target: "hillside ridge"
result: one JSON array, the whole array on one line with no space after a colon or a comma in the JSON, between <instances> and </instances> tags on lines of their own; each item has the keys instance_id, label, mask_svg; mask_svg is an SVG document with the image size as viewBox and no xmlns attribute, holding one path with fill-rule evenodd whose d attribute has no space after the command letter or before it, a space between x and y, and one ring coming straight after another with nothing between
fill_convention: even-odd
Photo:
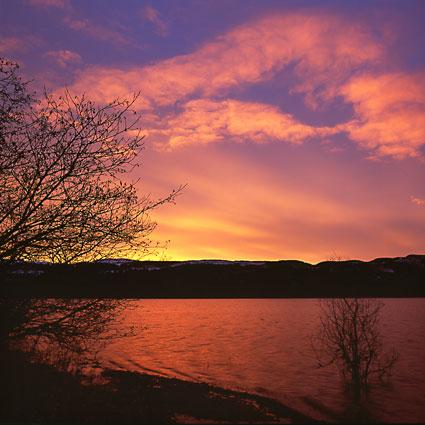
<instances>
[{"instance_id":1,"label":"hillside ridge","mask_svg":"<svg viewBox=\"0 0 425 425\"><path fill-rule=\"evenodd\" d=\"M198 260L182 261L143 261L124 259L109 259L71 264L55 264L43 262L0 261L0 289L3 295L16 296L154 298L298 298L352 296L397 297L425 297L425 255L411 254L405 257L379 258L369 261L352 260L338 261L324 261L314 265L297 260L261 261Z\"/></svg>"}]
</instances>

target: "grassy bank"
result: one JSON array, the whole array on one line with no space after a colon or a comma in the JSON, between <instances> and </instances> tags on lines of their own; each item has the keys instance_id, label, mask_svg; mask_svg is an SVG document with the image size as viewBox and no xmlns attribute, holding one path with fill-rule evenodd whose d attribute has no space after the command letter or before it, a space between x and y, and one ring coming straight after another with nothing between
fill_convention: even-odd
<instances>
[{"instance_id":1,"label":"grassy bank","mask_svg":"<svg viewBox=\"0 0 425 425\"><path fill-rule=\"evenodd\" d=\"M108 369L103 372L105 382L101 384L83 384L80 376L56 370L53 366L29 363L20 352L9 352L4 354L1 364L2 381L1 414L0 421L4 423L103 423L107 424L162 423L314 423L314 420L274 400L251 394L223 389L203 383L197 383L132 372Z\"/></svg>"}]
</instances>

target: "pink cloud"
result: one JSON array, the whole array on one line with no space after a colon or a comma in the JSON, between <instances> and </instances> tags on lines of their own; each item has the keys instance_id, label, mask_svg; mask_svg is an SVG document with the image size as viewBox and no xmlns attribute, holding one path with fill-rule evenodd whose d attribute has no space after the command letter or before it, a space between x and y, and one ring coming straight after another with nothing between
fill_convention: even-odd
<instances>
[{"instance_id":1,"label":"pink cloud","mask_svg":"<svg viewBox=\"0 0 425 425\"><path fill-rule=\"evenodd\" d=\"M347 103L353 104L356 119L340 127L347 131L350 138L356 142L363 148L373 151L379 156L391 156L396 157L417 156L421 154L419 150L425 143L425 72L421 71L414 74L409 74L401 72L378 75L364 74L352 78L348 83L341 87L340 92Z\"/></svg>"},{"instance_id":2,"label":"pink cloud","mask_svg":"<svg viewBox=\"0 0 425 425\"><path fill-rule=\"evenodd\" d=\"M27 51L29 46L28 45L23 39L15 37L7 37L5 38L1 38L0 41L0 53L11 52L23 52Z\"/></svg>"},{"instance_id":3,"label":"pink cloud","mask_svg":"<svg viewBox=\"0 0 425 425\"><path fill-rule=\"evenodd\" d=\"M29 0L29 3L34 6L41 6L47 8L49 7L62 8L62 9L70 7L70 3L69 0Z\"/></svg>"},{"instance_id":4,"label":"pink cloud","mask_svg":"<svg viewBox=\"0 0 425 425\"><path fill-rule=\"evenodd\" d=\"M292 63L297 63L297 74L305 78L306 74L312 82L316 76L316 84L324 84L325 80L334 83L337 69L339 79L351 71L354 66L377 61L381 54L380 48L365 32L357 31L358 27L335 16L320 16L296 14L286 14L262 19L242 25L202 47L193 53L161 61L153 65L140 68L136 67L125 73L117 69L108 69L108 81L114 80L119 84L124 84L133 91L141 90L142 94L154 104L161 105L168 105L195 93L205 97L223 93L226 89L260 82L269 79L277 72ZM92 74L102 71L98 68L93 68L80 75L76 87L83 88L91 86L93 81ZM301 87L297 88L306 92L313 91L314 87ZM103 86L104 82L101 78L97 80L97 86ZM350 42L346 40L351 37Z\"/></svg>"},{"instance_id":5,"label":"pink cloud","mask_svg":"<svg viewBox=\"0 0 425 425\"><path fill-rule=\"evenodd\" d=\"M67 50L58 50L56 51L50 51L46 52L44 56L45 56L57 63L60 67L65 68L70 65L82 63L82 58L78 53Z\"/></svg>"},{"instance_id":6,"label":"pink cloud","mask_svg":"<svg viewBox=\"0 0 425 425\"><path fill-rule=\"evenodd\" d=\"M412 194L410 198L411 200L411 202L417 205L421 206L425 206L425 199L420 199L422 198L414 197Z\"/></svg>"},{"instance_id":7,"label":"pink cloud","mask_svg":"<svg viewBox=\"0 0 425 425\"><path fill-rule=\"evenodd\" d=\"M336 131L328 127L317 128L303 124L295 119L289 114L282 113L278 107L260 103L244 102L229 99L221 101L215 101L202 99L188 102L183 107L183 112L163 121L159 129L150 131L150 135L165 135L167 139L167 146L172 149L189 144L205 144L222 141L231 141L240 142L248 140L258 144L281 141L297 144L310 137L330 135Z\"/></svg>"},{"instance_id":8,"label":"pink cloud","mask_svg":"<svg viewBox=\"0 0 425 425\"><path fill-rule=\"evenodd\" d=\"M150 6L146 6L146 7L139 11L139 13L142 18L151 22L156 26L156 31L159 35L164 36L168 35L167 34L167 27L165 23L159 18L159 13L157 10Z\"/></svg>"},{"instance_id":9,"label":"pink cloud","mask_svg":"<svg viewBox=\"0 0 425 425\"><path fill-rule=\"evenodd\" d=\"M0 53L5 54L12 55L18 53L25 53L35 46L41 46L41 41L37 37L29 35L25 36L19 37L0 37Z\"/></svg>"},{"instance_id":10,"label":"pink cloud","mask_svg":"<svg viewBox=\"0 0 425 425\"><path fill-rule=\"evenodd\" d=\"M78 20L74 19L67 18L64 19L64 23L71 29L75 31L84 33L95 39L110 42L115 45L122 46L132 45L134 44L131 40L126 38L118 31L114 30L110 28L106 28L102 26L96 25L87 19Z\"/></svg>"},{"instance_id":11,"label":"pink cloud","mask_svg":"<svg viewBox=\"0 0 425 425\"><path fill-rule=\"evenodd\" d=\"M348 21L335 15L315 15L303 13L289 13L258 19L242 25L204 45L194 52L158 62L148 66L125 69L89 68L79 74L71 90L89 93L96 101L103 102L141 92L137 106L140 111L151 115L155 122L147 122L147 128L156 134L169 148L191 143L208 143L219 140L239 141L243 139L250 139L257 143L279 140L302 142L306 137L317 136L321 137L345 131L351 140L362 148L372 152L371 157L402 157L419 155L419 150L425 143L425 74L363 72L364 67L370 70L375 66L381 66L385 58L385 52L362 25ZM294 117L282 113L272 106L246 103L228 99L228 92L274 78L278 72L292 64L296 79L291 92L304 93L306 102L311 108L339 98L353 107L353 118L330 129L316 128L301 123ZM83 30L91 26L85 21L71 23L76 28ZM158 16L154 9L145 9L145 14L153 20ZM168 108L165 118L163 108Z\"/></svg>"},{"instance_id":12,"label":"pink cloud","mask_svg":"<svg viewBox=\"0 0 425 425\"><path fill-rule=\"evenodd\" d=\"M368 30L358 23L348 21L334 17L330 19L319 20L312 22L308 21L303 25L301 21L293 34L293 38L304 40L300 47L301 53L299 55L300 59L295 67L295 74L299 77L300 81L292 91L305 94L306 103L312 108L316 108L320 102L332 100L337 96L340 85L354 73L366 67L375 66L382 62L384 57L384 47L374 40ZM313 25L314 30L306 31L306 27Z\"/></svg>"}]
</instances>

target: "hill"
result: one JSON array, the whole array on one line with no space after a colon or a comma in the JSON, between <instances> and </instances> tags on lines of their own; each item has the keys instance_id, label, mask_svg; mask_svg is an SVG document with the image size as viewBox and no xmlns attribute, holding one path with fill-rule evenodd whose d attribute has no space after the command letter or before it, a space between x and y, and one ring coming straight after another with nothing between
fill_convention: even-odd
<instances>
[{"instance_id":1,"label":"hill","mask_svg":"<svg viewBox=\"0 0 425 425\"><path fill-rule=\"evenodd\" d=\"M61 297L163 298L304 298L327 297L421 297L425 296L425 255L408 255L407 257L387 258L380 258L367 262L355 260L345 261L328 261L313 265L299 261L266 261L262 262L210 260L190 261L138 261L122 259L103 260L91 263L59 264L28 262L12 262L4 261L0 263L0 288L2 296Z\"/></svg>"}]
</instances>

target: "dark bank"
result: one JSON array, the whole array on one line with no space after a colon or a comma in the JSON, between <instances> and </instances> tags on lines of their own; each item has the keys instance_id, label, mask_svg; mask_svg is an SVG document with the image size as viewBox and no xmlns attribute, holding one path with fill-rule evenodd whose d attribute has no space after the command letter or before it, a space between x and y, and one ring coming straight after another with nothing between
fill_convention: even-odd
<instances>
[{"instance_id":1,"label":"dark bank","mask_svg":"<svg viewBox=\"0 0 425 425\"><path fill-rule=\"evenodd\" d=\"M313 265L299 261L267 261L261 262L239 261L219 261L211 260L178 262L167 261L104 260L90 263L60 264L3 261L0 263L1 289L2 296L71 297L151 298L312 298L321 297L425 297L425 255L410 255L405 257L389 258L379 258L368 262L358 261L328 261Z\"/></svg>"},{"instance_id":2,"label":"dark bank","mask_svg":"<svg viewBox=\"0 0 425 425\"><path fill-rule=\"evenodd\" d=\"M112 424L159 423L321 423L274 400L248 393L228 390L203 383L198 383L134 372L105 369L102 373L102 384L98 376L95 382L86 377L59 371L50 365L30 363L23 353L16 351L6 351L2 356L3 395L1 399L1 423L99 423Z\"/></svg>"}]
</instances>

